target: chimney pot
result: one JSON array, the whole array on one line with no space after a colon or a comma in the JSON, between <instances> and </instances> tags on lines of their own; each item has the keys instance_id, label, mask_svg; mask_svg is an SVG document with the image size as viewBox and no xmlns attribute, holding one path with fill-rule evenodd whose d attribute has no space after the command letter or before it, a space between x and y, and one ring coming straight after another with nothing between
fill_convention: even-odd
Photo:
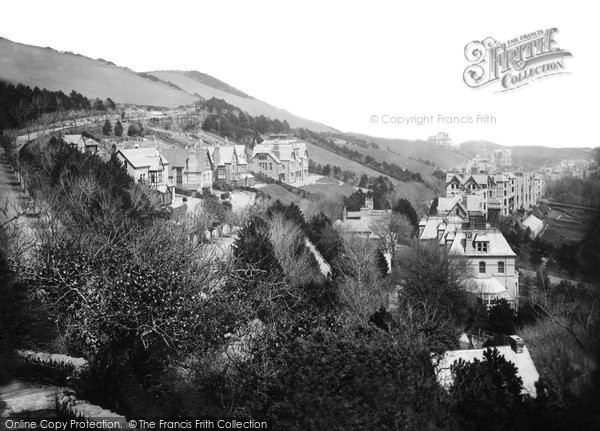
<instances>
[{"instance_id":1,"label":"chimney pot","mask_svg":"<svg viewBox=\"0 0 600 431\"><path fill-rule=\"evenodd\" d=\"M524 342L522 338L516 335L513 335L509 336L511 347L515 353L519 354L523 352L524 344Z\"/></svg>"}]
</instances>

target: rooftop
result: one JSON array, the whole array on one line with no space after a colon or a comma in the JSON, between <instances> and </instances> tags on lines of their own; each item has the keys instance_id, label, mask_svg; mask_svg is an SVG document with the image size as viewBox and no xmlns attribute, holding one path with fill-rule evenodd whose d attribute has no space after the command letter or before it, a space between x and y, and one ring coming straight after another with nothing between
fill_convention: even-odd
<instances>
[{"instance_id":1,"label":"rooftop","mask_svg":"<svg viewBox=\"0 0 600 431\"><path fill-rule=\"evenodd\" d=\"M523 385L522 394L527 394L535 398L537 394L536 393L535 383L539 380L539 374L526 346L523 346L522 352L518 353L510 346L497 346L495 347L504 358L515 365L517 369L517 375L522 379ZM466 362L472 362L476 359L483 360L483 354L486 349L469 349L465 350L459 350L447 351L442 355L433 359L437 379L439 384L447 389L454 384L454 376L451 370L451 366L455 364L460 358Z\"/></svg>"}]
</instances>

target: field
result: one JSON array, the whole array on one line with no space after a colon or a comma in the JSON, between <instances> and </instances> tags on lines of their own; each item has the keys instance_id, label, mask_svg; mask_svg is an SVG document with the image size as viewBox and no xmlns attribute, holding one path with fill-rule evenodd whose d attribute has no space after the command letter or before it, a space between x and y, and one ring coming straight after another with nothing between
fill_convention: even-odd
<instances>
[{"instance_id":1,"label":"field","mask_svg":"<svg viewBox=\"0 0 600 431\"><path fill-rule=\"evenodd\" d=\"M401 157L400 161L405 160L410 160L409 157L416 159L428 160L443 169L447 169L466 162L470 157L464 154L437 146L437 145L421 140L389 139L356 134L356 136L367 141L372 141L379 145L384 149L390 148L391 151ZM411 170L408 162L404 163L393 162ZM416 167L415 171L420 172Z\"/></svg>"},{"instance_id":2,"label":"field","mask_svg":"<svg viewBox=\"0 0 600 431\"><path fill-rule=\"evenodd\" d=\"M282 187L276 184L267 184L263 186L257 185L257 189L262 192L270 196L273 203L278 200L285 204L289 204L293 202L298 203L302 199L298 196L288 191Z\"/></svg>"},{"instance_id":3,"label":"field","mask_svg":"<svg viewBox=\"0 0 600 431\"><path fill-rule=\"evenodd\" d=\"M553 209L544 219L547 227L541 237L545 241L556 245L569 244L580 242L584 237L589 226L589 221L584 218L570 215L557 209Z\"/></svg>"},{"instance_id":4,"label":"field","mask_svg":"<svg viewBox=\"0 0 600 431\"><path fill-rule=\"evenodd\" d=\"M371 177L376 177L384 174L374 170L321 147L315 145L307 142L307 147L310 159L315 162L324 166L328 164L332 166L337 166L344 170L349 170L355 172L358 176L365 174ZM391 179L395 183L399 181Z\"/></svg>"},{"instance_id":5,"label":"field","mask_svg":"<svg viewBox=\"0 0 600 431\"><path fill-rule=\"evenodd\" d=\"M43 48L13 42L6 39L0 39L0 79L13 83L21 83L32 87L36 86L50 90L61 90L67 94L75 90L90 98L111 99L118 103L131 103L143 105L173 107L194 103L198 98L191 94L175 89L164 83L154 81L142 77L130 69L118 67L111 63L74 54L59 52L50 48Z\"/></svg>"},{"instance_id":6,"label":"field","mask_svg":"<svg viewBox=\"0 0 600 431\"><path fill-rule=\"evenodd\" d=\"M408 199L419 212L423 213L428 210L430 201L436 196L434 189L428 188L425 184L414 182L405 183L391 178L394 189L394 194L393 199L402 198ZM366 174L369 176L379 176L383 174L358 163L350 160L328 150L322 148L308 142L307 145L310 159L317 163L324 165L328 164L338 166L345 170L351 170L359 175Z\"/></svg>"},{"instance_id":7,"label":"field","mask_svg":"<svg viewBox=\"0 0 600 431\"><path fill-rule=\"evenodd\" d=\"M317 183L302 187L302 189L307 191L311 193L320 194L330 197L339 195L348 196L355 192L356 190L355 188L345 183L340 183L334 180L334 182L330 183Z\"/></svg>"}]
</instances>

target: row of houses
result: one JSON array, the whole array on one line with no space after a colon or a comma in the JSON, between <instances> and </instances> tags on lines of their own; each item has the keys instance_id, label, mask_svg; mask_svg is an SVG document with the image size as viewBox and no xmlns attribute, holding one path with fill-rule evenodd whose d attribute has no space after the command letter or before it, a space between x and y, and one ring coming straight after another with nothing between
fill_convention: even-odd
<instances>
[{"instance_id":1,"label":"row of houses","mask_svg":"<svg viewBox=\"0 0 600 431\"><path fill-rule=\"evenodd\" d=\"M157 189L172 186L183 189L198 191L209 189L214 185L254 186L254 175L250 172L257 172L274 179L293 184L308 177L308 154L305 143L287 139L274 139L255 146L253 150L241 145L216 146L193 149L174 148L162 149L155 147L120 149L116 152L117 156L124 164L129 174L137 181L142 181Z\"/></svg>"},{"instance_id":2,"label":"row of houses","mask_svg":"<svg viewBox=\"0 0 600 431\"><path fill-rule=\"evenodd\" d=\"M446 197L473 195L480 201L481 208L485 215L491 219L496 218L500 215L506 216L520 210L528 210L540 201L543 191L543 179L539 173L527 172L504 172L469 174L464 171L462 173L450 172L446 174Z\"/></svg>"}]
</instances>

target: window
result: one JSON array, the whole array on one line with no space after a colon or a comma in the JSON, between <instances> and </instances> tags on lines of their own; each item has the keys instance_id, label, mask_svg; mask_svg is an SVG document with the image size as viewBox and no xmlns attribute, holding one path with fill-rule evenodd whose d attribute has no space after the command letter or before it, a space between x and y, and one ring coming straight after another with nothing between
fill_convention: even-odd
<instances>
[{"instance_id":1,"label":"window","mask_svg":"<svg viewBox=\"0 0 600 431\"><path fill-rule=\"evenodd\" d=\"M487 252L487 243L485 242L477 242L476 245L477 251L480 252Z\"/></svg>"},{"instance_id":2,"label":"window","mask_svg":"<svg viewBox=\"0 0 600 431\"><path fill-rule=\"evenodd\" d=\"M499 261L498 264L498 273L504 273L505 271L505 266L503 261Z\"/></svg>"},{"instance_id":3,"label":"window","mask_svg":"<svg viewBox=\"0 0 600 431\"><path fill-rule=\"evenodd\" d=\"M486 263L482 261L483 262L479 262L479 273L485 273L486 271Z\"/></svg>"},{"instance_id":4,"label":"window","mask_svg":"<svg viewBox=\"0 0 600 431\"><path fill-rule=\"evenodd\" d=\"M269 169L272 170L273 168L272 167L272 163L269 163Z\"/></svg>"}]
</instances>

